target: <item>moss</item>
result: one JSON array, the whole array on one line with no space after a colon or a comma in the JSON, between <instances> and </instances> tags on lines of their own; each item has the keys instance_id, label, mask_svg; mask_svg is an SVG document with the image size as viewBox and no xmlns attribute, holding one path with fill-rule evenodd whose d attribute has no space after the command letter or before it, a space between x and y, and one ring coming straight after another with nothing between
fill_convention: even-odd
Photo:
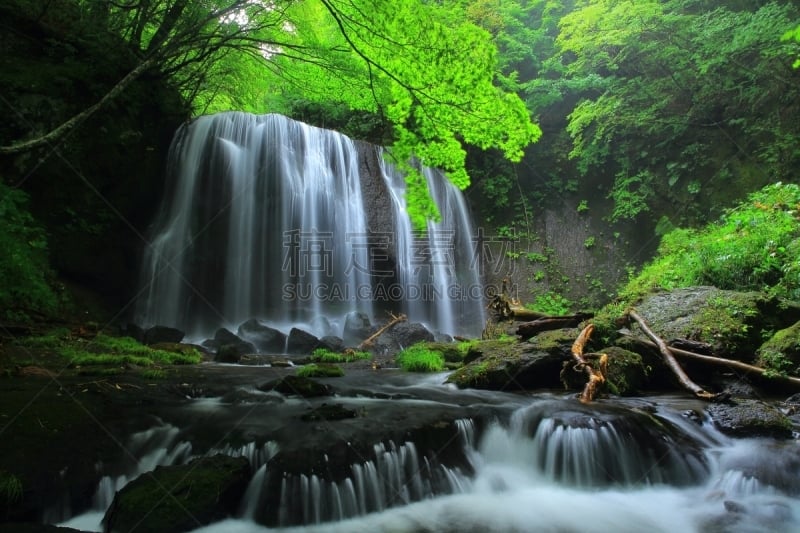
<instances>
[{"instance_id":1,"label":"moss","mask_svg":"<svg viewBox=\"0 0 800 533\"><path fill-rule=\"evenodd\" d=\"M312 363L298 368L296 375L300 377L340 377L344 375L344 371L338 366L330 364L320 364Z\"/></svg>"},{"instance_id":2,"label":"moss","mask_svg":"<svg viewBox=\"0 0 800 533\"><path fill-rule=\"evenodd\" d=\"M782 375L791 374L796 375L800 374L800 321L789 327L778 331L757 350L758 359L757 364L767 370L769 375Z\"/></svg>"},{"instance_id":3,"label":"moss","mask_svg":"<svg viewBox=\"0 0 800 533\"><path fill-rule=\"evenodd\" d=\"M441 352L429 348L428 343L422 342L414 345L398 353L395 358L396 362L403 370L413 372L436 372L444 370L444 365L445 359Z\"/></svg>"},{"instance_id":4,"label":"moss","mask_svg":"<svg viewBox=\"0 0 800 533\"><path fill-rule=\"evenodd\" d=\"M610 347L599 351L609 356L606 386L611 393L622 396L634 395L639 393L646 383L649 374L648 370L639 354L617 347Z\"/></svg>"},{"instance_id":5,"label":"moss","mask_svg":"<svg viewBox=\"0 0 800 533\"><path fill-rule=\"evenodd\" d=\"M337 352L324 348L317 348L312 353L311 360L316 362L331 363L346 363L361 360L369 359L373 356L369 352L349 350L342 352Z\"/></svg>"}]
</instances>

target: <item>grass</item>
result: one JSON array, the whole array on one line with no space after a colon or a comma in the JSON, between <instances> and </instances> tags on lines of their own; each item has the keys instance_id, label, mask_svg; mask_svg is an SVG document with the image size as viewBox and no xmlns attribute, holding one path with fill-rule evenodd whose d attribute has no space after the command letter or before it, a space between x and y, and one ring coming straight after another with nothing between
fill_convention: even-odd
<instances>
[{"instance_id":1,"label":"grass","mask_svg":"<svg viewBox=\"0 0 800 533\"><path fill-rule=\"evenodd\" d=\"M307 377L311 378L316 377L340 377L344 375L343 370L338 366L330 364L321 364L311 363L298 368L296 375L300 377Z\"/></svg>"},{"instance_id":2,"label":"grass","mask_svg":"<svg viewBox=\"0 0 800 533\"><path fill-rule=\"evenodd\" d=\"M54 352L66 359L71 366L81 368L84 374L102 375L102 371L88 372L85 367L103 367L109 369L107 373L115 373L110 367L121 367L127 365L146 367L161 365L196 364L202 360L201 354L194 349L188 349L180 353L154 349L142 344L130 337L115 337L99 333L94 339L73 338L67 329L60 328L41 336L24 338L17 341L19 345L34 349Z\"/></svg>"},{"instance_id":3,"label":"grass","mask_svg":"<svg viewBox=\"0 0 800 533\"><path fill-rule=\"evenodd\" d=\"M23 491L22 481L16 476L4 470L0 470L0 501L3 501L7 504L14 504L22 499Z\"/></svg>"},{"instance_id":4,"label":"grass","mask_svg":"<svg viewBox=\"0 0 800 533\"><path fill-rule=\"evenodd\" d=\"M398 353L395 358L396 362L403 370L411 372L436 372L443 371L445 367L444 357L440 352L432 350L424 343L418 343Z\"/></svg>"},{"instance_id":5,"label":"grass","mask_svg":"<svg viewBox=\"0 0 800 533\"><path fill-rule=\"evenodd\" d=\"M359 360L371 359L372 355L368 352L356 351L335 352L325 348L318 348L312 352L311 361L326 363L347 363Z\"/></svg>"}]
</instances>

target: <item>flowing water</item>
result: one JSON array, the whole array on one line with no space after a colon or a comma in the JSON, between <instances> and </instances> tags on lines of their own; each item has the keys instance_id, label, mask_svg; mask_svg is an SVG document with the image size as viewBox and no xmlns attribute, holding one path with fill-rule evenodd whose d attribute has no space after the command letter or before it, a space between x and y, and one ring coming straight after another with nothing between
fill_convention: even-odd
<instances>
[{"instance_id":1,"label":"flowing water","mask_svg":"<svg viewBox=\"0 0 800 533\"><path fill-rule=\"evenodd\" d=\"M800 532L800 448L796 440L730 439L696 416L703 408L696 400L666 397L609 401L586 406L567 396L550 394L520 395L482 391L458 391L441 384L441 373L427 383L415 383L403 377L382 375L380 381L355 378L335 399L346 407L359 408L377 418L400 421L403 412L415 417L439 408L466 416L451 418L447 444L461 453L445 453L445 441L431 441L423 432L402 441L373 434L371 443L352 463L318 468L309 463L304 471L279 460L284 446L292 447L308 438L293 425L294 442L277 443L283 438L276 429L310 406L303 400L286 400L277 407L263 398L235 404L221 399L196 399L183 409L186 423L159 421L152 429L131 435L129 447L142 459L122 474L102 478L93 510L63 524L95 531L113 492L134 476L158 464L185 463L194 456L221 453L249 458L253 475L235 517L195 530L204 533L281 531L402 532L436 531L671 532ZM203 450L191 443L198 437L187 428L192 419L207 432L230 435L229 419L241 425L241 412L260 422L263 409L272 409L281 424L266 427L258 439L243 445L218 444ZM328 423L326 441L355 438L340 421ZM319 449L323 444L311 443L308 450ZM356 419L354 424L368 424L366 419ZM264 439L274 433L276 441Z\"/></svg>"},{"instance_id":2,"label":"flowing water","mask_svg":"<svg viewBox=\"0 0 800 533\"><path fill-rule=\"evenodd\" d=\"M231 112L198 118L178 131L171 147L168 168L168 189L144 263L143 288L137 307L137 321L144 326L159 325L177 327L199 338L223 326L233 328L253 317L284 329L300 324L316 335L342 335L343 317L354 310L379 319L376 302L442 333L478 336L483 326L483 299L475 257L472 224L462 194L439 172L423 169L442 216L441 222L429 224L427 234L412 231L405 209L403 177L389 165L382 165L383 174L359 169L363 155L349 137L282 117ZM380 227L367 226L362 188L381 186L393 210Z\"/></svg>"}]
</instances>

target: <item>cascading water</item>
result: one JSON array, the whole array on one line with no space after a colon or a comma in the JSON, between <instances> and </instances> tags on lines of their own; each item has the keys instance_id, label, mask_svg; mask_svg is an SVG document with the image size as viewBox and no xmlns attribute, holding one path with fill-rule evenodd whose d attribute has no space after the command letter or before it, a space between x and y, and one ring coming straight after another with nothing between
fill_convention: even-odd
<instances>
[{"instance_id":1,"label":"cascading water","mask_svg":"<svg viewBox=\"0 0 800 533\"><path fill-rule=\"evenodd\" d=\"M279 326L302 323L316 335L341 334L342 317L353 310L375 317L375 293L389 294L391 307L401 306L412 321L421 321L444 333L478 335L483 325L483 303L473 255L468 212L461 194L439 173L424 171L443 217L442 222L430 225L430 239L445 239L445 249L430 240L423 244L430 250L414 250L421 242L413 240L402 197L402 177L391 171L397 233L388 239L396 250L371 251L370 236L389 233L392 229L367 227L361 181L374 178L359 173L359 153L352 141L342 134L305 125L277 114L261 116L232 112L199 118L179 129L170 151L168 192L144 263L143 288L137 307L137 321L144 326L159 325L175 326L194 336L206 335L221 326L234 326L254 317ZM388 289L380 284L392 283L370 268L376 253L398 258L394 278L400 285ZM326 331L325 323L334 323L334 331ZM457 293L461 287L470 289L466 294ZM462 273L473 270L469 278Z\"/></svg>"}]
</instances>

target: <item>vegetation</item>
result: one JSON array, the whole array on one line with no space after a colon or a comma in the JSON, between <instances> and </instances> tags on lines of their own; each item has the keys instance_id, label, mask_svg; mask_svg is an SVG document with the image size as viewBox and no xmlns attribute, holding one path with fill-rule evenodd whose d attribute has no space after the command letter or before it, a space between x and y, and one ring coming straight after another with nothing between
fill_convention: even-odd
<instances>
[{"instance_id":1,"label":"vegetation","mask_svg":"<svg viewBox=\"0 0 800 533\"><path fill-rule=\"evenodd\" d=\"M297 369L296 375L300 377L312 378L319 377L340 377L344 375L344 371L338 366L330 364L317 364L313 363L302 366Z\"/></svg>"},{"instance_id":2,"label":"vegetation","mask_svg":"<svg viewBox=\"0 0 800 533\"><path fill-rule=\"evenodd\" d=\"M443 371L445 367L445 359L441 352L431 349L424 343L418 343L403 350L395 356L395 360L399 367L406 371L413 372L436 372Z\"/></svg>"},{"instance_id":3,"label":"vegetation","mask_svg":"<svg viewBox=\"0 0 800 533\"><path fill-rule=\"evenodd\" d=\"M125 365L132 365L142 367L150 367L161 365L195 364L201 362L202 356L194 349L184 350L180 353L154 349L144 345L129 337L116 337L100 334L90 340L72 337L67 329L56 329L46 335L22 338L15 342L20 345L54 353L64 358L70 366L81 368L90 367L102 367L112 374ZM149 379L157 379L165 377L156 367L152 372L143 375ZM103 373L103 370L93 369L92 374Z\"/></svg>"},{"instance_id":4,"label":"vegetation","mask_svg":"<svg viewBox=\"0 0 800 533\"><path fill-rule=\"evenodd\" d=\"M344 352L335 352L325 348L318 348L313 351L311 358L312 361L326 363L347 363L359 360L371 359L373 357L369 352L348 350Z\"/></svg>"},{"instance_id":5,"label":"vegetation","mask_svg":"<svg viewBox=\"0 0 800 533\"><path fill-rule=\"evenodd\" d=\"M16 503L22 499L23 491L22 481L16 476L4 470L0 470L0 502L9 505Z\"/></svg>"},{"instance_id":6,"label":"vegetation","mask_svg":"<svg viewBox=\"0 0 800 533\"><path fill-rule=\"evenodd\" d=\"M4 251L0 256L0 320L16 322L26 322L34 318L53 316L59 308L60 300L53 274L48 263L46 235L43 228L34 220L27 207L28 197L23 191L9 187L0 181L0 247Z\"/></svg>"}]
</instances>

